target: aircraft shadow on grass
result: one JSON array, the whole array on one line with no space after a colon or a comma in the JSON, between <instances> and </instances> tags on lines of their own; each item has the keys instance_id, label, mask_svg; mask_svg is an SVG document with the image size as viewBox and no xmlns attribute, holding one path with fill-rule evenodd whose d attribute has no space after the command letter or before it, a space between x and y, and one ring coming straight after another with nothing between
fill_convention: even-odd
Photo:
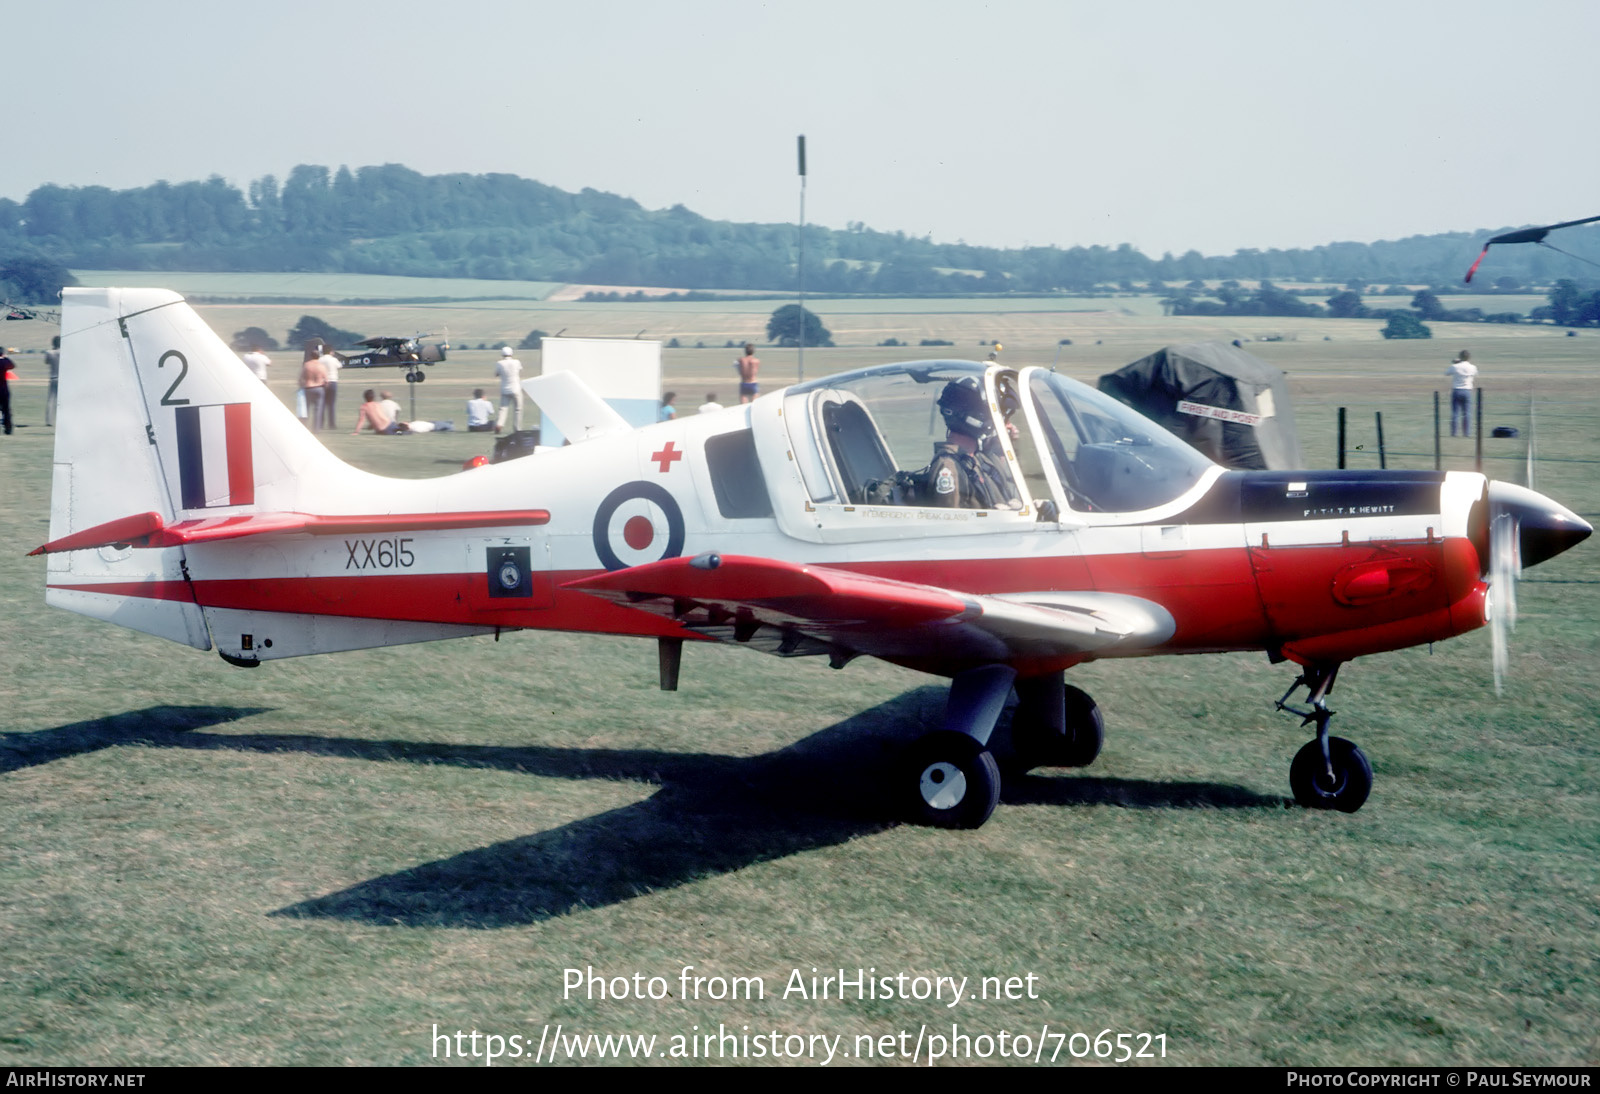
<instances>
[{"instance_id":1,"label":"aircraft shadow on grass","mask_svg":"<svg viewBox=\"0 0 1600 1094\"><path fill-rule=\"evenodd\" d=\"M270 708L207 706L156 706L38 731L0 733L0 774L123 745L173 746L179 743L178 735L267 712Z\"/></svg>"},{"instance_id":2,"label":"aircraft shadow on grass","mask_svg":"<svg viewBox=\"0 0 1600 1094\"><path fill-rule=\"evenodd\" d=\"M754 757L653 751L486 746L349 739L311 736L195 732L261 711L253 708L159 707L38 733L0 735L0 772L119 744L309 754L514 771L550 778L626 780L656 784L661 788L648 799L552 829L487 846L366 881L347 889L280 909L274 915L297 918L337 918L392 925L494 928L523 925L623 900L891 828L901 811L883 790L904 747L941 715L945 691L930 686L909 692L778 750ZM1003 801L1016 805L1117 805L1133 808L1282 808L1284 799L1225 784L1033 775L1006 779Z\"/></svg>"}]
</instances>

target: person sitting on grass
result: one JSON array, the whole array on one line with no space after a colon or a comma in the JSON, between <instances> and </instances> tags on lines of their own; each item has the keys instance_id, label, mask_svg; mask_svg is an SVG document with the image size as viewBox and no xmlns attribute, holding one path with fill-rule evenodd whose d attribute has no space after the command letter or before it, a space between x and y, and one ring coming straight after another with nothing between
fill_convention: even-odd
<instances>
[{"instance_id":1,"label":"person sitting on grass","mask_svg":"<svg viewBox=\"0 0 1600 1094\"><path fill-rule=\"evenodd\" d=\"M361 433L363 425L371 425L374 433L384 435L406 435L415 433L454 432L453 420L435 421L422 420L411 422L398 421L388 413L390 403L380 399L375 390L369 389L363 393L363 402L358 412L358 418L353 435Z\"/></svg>"},{"instance_id":2,"label":"person sitting on grass","mask_svg":"<svg viewBox=\"0 0 1600 1094\"><path fill-rule=\"evenodd\" d=\"M372 389L368 389L363 392L363 402L358 411L358 417L353 434L360 434L364 425L370 425L376 434L393 434L399 432L399 428L395 420L385 413L386 408L378 400L377 393Z\"/></svg>"}]
</instances>

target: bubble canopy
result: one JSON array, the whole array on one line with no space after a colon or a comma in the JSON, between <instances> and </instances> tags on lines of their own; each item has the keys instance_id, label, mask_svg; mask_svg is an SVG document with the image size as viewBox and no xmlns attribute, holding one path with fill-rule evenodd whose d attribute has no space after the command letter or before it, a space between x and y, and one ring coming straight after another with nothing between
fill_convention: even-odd
<instances>
[{"instance_id":1,"label":"bubble canopy","mask_svg":"<svg viewBox=\"0 0 1600 1094\"><path fill-rule=\"evenodd\" d=\"M951 431L949 390L963 386L982 392L982 400L957 428L973 436L997 483L990 503L996 508L1023 509L1044 500L1080 513L1130 513L1162 506L1189 491L1214 464L1165 429L1116 400L1080 382L1042 368L1013 369L967 361L937 360L879 366L817 380L789 389L788 398L810 409L834 488L851 503L925 504L914 495L890 494L879 484L916 475Z\"/></svg>"}]
</instances>

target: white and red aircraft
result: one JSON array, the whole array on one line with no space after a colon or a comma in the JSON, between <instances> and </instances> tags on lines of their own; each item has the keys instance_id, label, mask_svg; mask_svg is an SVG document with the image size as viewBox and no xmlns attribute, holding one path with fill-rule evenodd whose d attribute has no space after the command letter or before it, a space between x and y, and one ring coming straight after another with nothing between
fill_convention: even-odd
<instances>
[{"instance_id":1,"label":"white and red aircraft","mask_svg":"<svg viewBox=\"0 0 1600 1094\"><path fill-rule=\"evenodd\" d=\"M945 724L916 741L892 791L916 820L951 827L979 827L997 804L1001 778L988 740L1014 690L1013 745L1023 765L1088 765L1101 749L1102 720L1091 698L1064 683L1064 670L1094 658L1252 650L1295 662L1301 673L1278 704L1317 730L1290 765L1294 797L1307 806L1355 811L1369 795L1372 768L1356 745L1328 734L1327 695L1341 664L1355 657L1453 637L1485 624L1492 585L1587 538L1590 525L1536 492L1463 472L1226 471L1118 402L1049 370L939 360L880 366L790 387L745 405L634 430L568 373L528 381L528 391L575 444L434 480L401 481L354 470L324 449L175 293L143 289L67 289L63 298L60 400L47 571L47 603L203 649L214 647L231 664L527 628L597 632L657 639L663 689L675 688L683 641L725 641L784 656L826 655L835 668L862 654L952 678ZM946 435L957 388L972 396L964 426L990 485L984 497L966 496L952 475L917 474Z\"/></svg>"}]
</instances>

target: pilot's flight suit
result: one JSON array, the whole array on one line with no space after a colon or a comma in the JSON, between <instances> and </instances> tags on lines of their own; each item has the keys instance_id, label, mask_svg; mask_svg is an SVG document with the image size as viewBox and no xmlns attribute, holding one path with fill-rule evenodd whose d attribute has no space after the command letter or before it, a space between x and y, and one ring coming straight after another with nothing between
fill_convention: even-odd
<instances>
[{"instance_id":1,"label":"pilot's flight suit","mask_svg":"<svg viewBox=\"0 0 1600 1094\"><path fill-rule=\"evenodd\" d=\"M956 444L947 441L934 444L934 457L927 471L928 495L926 504L936 507L991 509L1000 507L1003 491L979 459L965 452Z\"/></svg>"}]
</instances>

